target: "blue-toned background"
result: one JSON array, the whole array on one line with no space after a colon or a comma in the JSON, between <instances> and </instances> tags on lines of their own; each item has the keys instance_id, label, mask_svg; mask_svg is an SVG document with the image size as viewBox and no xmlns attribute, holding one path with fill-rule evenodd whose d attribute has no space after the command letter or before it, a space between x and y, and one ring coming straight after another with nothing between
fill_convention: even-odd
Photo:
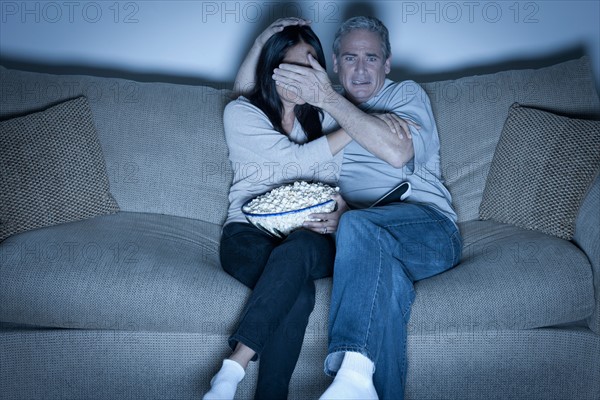
<instances>
[{"instance_id":1,"label":"blue-toned background","mask_svg":"<svg viewBox=\"0 0 600 400\"><path fill-rule=\"evenodd\" d=\"M390 29L393 54L393 71L391 77L398 80L410 78L422 81L462 76L468 73L486 73L509 67L536 67L586 54L591 58L597 82L600 82L600 0L579 1L555 0L531 1L384 1L362 2L322 1L164 1L4 1L0 3L0 62L6 65L35 67L41 64L53 64L57 71L102 73L151 80L155 79L186 82L205 81L227 84L233 80L241 60L257 34L274 19L285 16L302 16L313 20L313 27L324 43L330 70L331 44L336 27L347 17L360 14L369 14L380 18Z\"/></svg>"}]
</instances>

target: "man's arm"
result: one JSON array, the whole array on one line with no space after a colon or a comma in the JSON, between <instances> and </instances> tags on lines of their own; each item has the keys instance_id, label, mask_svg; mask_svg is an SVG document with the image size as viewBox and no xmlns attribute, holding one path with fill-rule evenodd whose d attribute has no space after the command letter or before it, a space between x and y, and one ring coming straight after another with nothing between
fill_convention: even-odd
<instances>
[{"instance_id":1,"label":"man's arm","mask_svg":"<svg viewBox=\"0 0 600 400\"><path fill-rule=\"evenodd\" d=\"M414 157L414 151L407 122L393 114L375 115L368 114L358 108L344 97L336 93L335 96L331 96L323 107L338 123L350 137L371 153L396 168L401 168ZM393 127L405 123L407 128L400 129ZM408 134L402 134L405 129Z\"/></svg>"},{"instance_id":2,"label":"man's arm","mask_svg":"<svg viewBox=\"0 0 600 400\"><path fill-rule=\"evenodd\" d=\"M401 168L414 157L414 150L411 139L409 123L395 115L389 114L385 117L370 115L364 112L334 90L326 72L314 58L309 55L310 68L289 64L283 64L273 73L277 84L285 86L290 85L300 88L299 95L303 100L328 112L346 132L349 136L371 153L396 168Z\"/></svg>"}]
</instances>

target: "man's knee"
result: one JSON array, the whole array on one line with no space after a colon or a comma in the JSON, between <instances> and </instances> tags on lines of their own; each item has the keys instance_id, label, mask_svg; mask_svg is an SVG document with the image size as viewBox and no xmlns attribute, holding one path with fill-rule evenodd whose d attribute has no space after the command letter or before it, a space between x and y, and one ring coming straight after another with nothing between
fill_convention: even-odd
<instances>
[{"instance_id":1,"label":"man's knee","mask_svg":"<svg viewBox=\"0 0 600 400\"><path fill-rule=\"evenodd\" d=\"M349 235L354 236L365 235L370 236L377 227L368 217L368 214L361 210L351 210L344 213L339 220L338 229L338 235Z\"/></svg>"}]
</instances>

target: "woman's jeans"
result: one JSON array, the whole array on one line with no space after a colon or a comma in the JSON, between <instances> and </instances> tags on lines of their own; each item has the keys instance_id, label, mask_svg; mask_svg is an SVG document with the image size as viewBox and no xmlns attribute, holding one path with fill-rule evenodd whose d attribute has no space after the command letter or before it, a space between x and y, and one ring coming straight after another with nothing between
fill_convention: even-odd
<instances>
[{"instance_id":1,"label":"woman's jeans","mask_svg":"<svg viewBox=\"0 0 600 400\"><path fill-rule=\"evenodd\" d=\"M329 323L329 353L325 362L325 372L333 376L340 367L345 351L360 352L375 363L374 383L380 399L403 399L406 378L406 355L407 325L414 296L413 282L444 272L459 262L463 242L455 224L449 219L432 207L406 203L395 203L387 206L347 211L341 218L336 239L337 245Z\"/></svg>"},{"instance_id":2,"label":"woman's jeans","mask_svg":"<svg viewBox=\"0 0 600 400\"><path fill-rule=\"evenodd\" d=\"M224 270L253 291L243 312L237 329L228 341L233 350L239 341L254 350L260 358L258 382L255 397L261 399L287 399L289 382L299 356L309 316L315 305L315 288L313 280L331 275L333 266L335 251L335 243L331 235L321 235L311 231L301 229L293 232L284 239L273 238L248 223L231 223L224 226L220 249L221 264Z\"/></svg>"}]
</instances>

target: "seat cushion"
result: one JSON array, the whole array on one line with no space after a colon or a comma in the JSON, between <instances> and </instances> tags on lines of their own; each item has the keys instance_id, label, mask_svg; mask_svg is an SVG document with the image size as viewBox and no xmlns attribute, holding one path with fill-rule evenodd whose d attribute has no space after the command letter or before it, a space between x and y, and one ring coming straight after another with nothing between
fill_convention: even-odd
<instances>
[{"instance_id":1,"label":"seat cushion","mask_svg":"<svg viewBox=\"0 0 600 400\"><path fill-rule=\"evenodd\" d=\"M587 258L581 250L571 242L538 232L492 221L471 221L460 225L464 243L463 256L460 264L447 272L416 283L416 298L412 310L409 329L412 334L451 331L466 334L483 330L491 332L508 329L525 329L549 326L584 319L590 315L594 308L594 292L591 267Z\"/></svg>"},{"instance_id":2,"label":"seat cushion","mask_svg":"<svg viewBox=\"0 0 600 400\"><path fill-rule=\"evenodd\" d=\"M122 212L115 214L44 228L15 235L0 243L0 321L69 328L195 332L223 329L229 330L237 319L249 290L219 268L218 248L221 226L190 219L154 214Z\"/></svg>"},{"instance_id":3,"label":"seat cushion","mask_svg":"<svg viewBox=\"0 0 600 400\"><path fill-rule=\"evenodd\" d=\"M55 327L170 332L201 332L221 335L232 331L251 291L224 272L219 265L218 252L220 226L184 218L152 214L122 212L117 214L44 228L15 235L0 243L0 321ZM593 313L594 301L591 267L585 255L572 243L555 237L491 221L474 221L461 225L465 245L462 262L452 270L416 283L416 296L409 327L411 335L449 329L466 333L483 330L534 328L584 319ZM308 327L308 340L326 337L331 278L317 280L317 302Z\"/></svg>"}]
</instances>

